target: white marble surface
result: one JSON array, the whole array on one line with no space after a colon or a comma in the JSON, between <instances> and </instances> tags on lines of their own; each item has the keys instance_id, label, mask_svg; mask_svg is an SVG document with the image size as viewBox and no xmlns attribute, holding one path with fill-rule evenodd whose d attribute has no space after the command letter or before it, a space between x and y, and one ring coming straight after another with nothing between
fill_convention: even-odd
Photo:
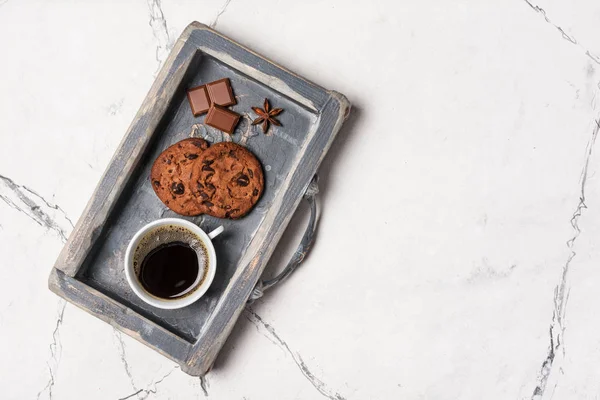
<instances>
[{"instance_id":1,"label":"white marble surface","mask_svg":"<svg viewBox=\"0 0 600 400\"><path fill-rule=\"evenodd\" d=\"M243 1L134 0L93 2L0 0L0 277L0 378L2 399L273 399L596 399L600 391L600 290L600 179L600 153L595 141L600 117L600 3L591 0L433 1ZM54 261L151 84L174 39L192 19L215 25L217 29L318 83L348 95L355 110L321 169L323 213L317 244L304 265L291 278L244 313L211 372L204 381L187 376L166 359L86 313L62 301L47 290L47 276ZM269 268L273 271L291 251L304 221L297 217Z\"/></svg>"}]
</instances>

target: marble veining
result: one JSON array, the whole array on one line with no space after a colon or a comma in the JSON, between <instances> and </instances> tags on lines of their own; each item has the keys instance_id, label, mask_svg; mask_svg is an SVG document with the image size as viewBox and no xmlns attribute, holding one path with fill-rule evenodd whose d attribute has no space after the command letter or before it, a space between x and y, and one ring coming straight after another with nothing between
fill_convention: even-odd
<instances>
[{"instance_id":1,"label":"marble veining","mask_svg":"<svg viewBox=\"0 0 600 400\"><path fill-rule=\"evenodd\" d=\"M555 366L554 363L557 355L564 357L566 353L566 347L564 337L566 327L564 322L566 318L567 306L567 302L570 290L570 285L568 285L568 273L572 262L577 254L574 249L574 245L581 233L579 224L579 220L582 216L582 212L587 209L585 192L588 175L588 170L597 136L600 129L600 120L597 119L590 138L586 146L584 165L581 174L579 200L574 212L570 220L570 224L573 229L573 236L566 243L570 252L564 265L561 272L560 279L554 290L552 320L549 327L549 339L548 354L546 358L542 363L536 386L533 392L532 400L540 399L544 395L546 388L549 376Z\"/></svg>"},{"instance_id":2,"label":"marble veining","mask_svg":"<svg viewBox=\"0 0 600 400\"><path fill-rule=\"evenodd\" d=\"M1 184L0 188L5 194L0 194L0 198L8 206L24 214L39 225L55 232L64 243L67 239L67 232L74 227L72 222L61 207L48 201L36 192L26 186L16 184L14 181L7 177L0 175L0 180ZM59 222L48 213L52 211L57 211L63 221Z\"/></svg>"},{"instance_id":3,"label":"marble veining","mask_svg":"<svg viewBox=\"0 0 600 400\"><path fill-rule=\"evenodd\" d=\"M545 0L460 5L439 0L430 4L331 0L323 2L235 2L152 0L107 5L0 1L0 41L4 44L0 86L0 244L2 276L15 278L0 294L0 369L5 399L261 399L534 399L594 399L600 390L595 367L600 359L600 340L597 336L600 224L600 162L595 148L600 122L597 100L600 78L599 3L587 0L566 4ZM206 23L304 76L348 95L356 108L322 168L323 217L314 251L291 279L247 308L209 375L201 379L186 376L175 364L48 292L46 276L179 32L193 19ZM298 213L281 243L267 272L274 275L296 246L305 217ZM212 134L193 124L189 136ZM368 204L372 218L359 217ZM252 140L245 134L231 140ZM54 94L40 102L40 94Z\"/></svg>"},{"instance_id":4,"label":"marble veining","mask_svg":"<svg viewBox=\"0 0 600 400\"><path fill-rule=\"evenodd\" d=\"M274 328L263 320L250 306L245 311L245 315L248 320L255 325L258 331L266 337L272 343L280 347L290 355L302 373L321 394L327 398L333 400L346 400L346 398L342 396L337 392L328 387L327 384L322 381L311 372L302 358L299 353L294 353L283 339L279 336ZM265 329L266 333L262 333L261 329Z\"/></svg>"},{"instance_id":5,"label":"marble veining","mask_svg":"<svg viewBox=\"0 0 600 400\"><path fill-rule=\"evenodd\" d=\"M540 14L544 18L547 23L551 25L559 31L562 37L562 38L575 45L580 46L584 50L586 55L594 62L600 65L600 56L597 55L591 52L578 42L574 36L568 34L559 26L552 22L544 9L537 5L535 5L528 0L523 0L536 12Z\"/></svg>"}]
</instances>

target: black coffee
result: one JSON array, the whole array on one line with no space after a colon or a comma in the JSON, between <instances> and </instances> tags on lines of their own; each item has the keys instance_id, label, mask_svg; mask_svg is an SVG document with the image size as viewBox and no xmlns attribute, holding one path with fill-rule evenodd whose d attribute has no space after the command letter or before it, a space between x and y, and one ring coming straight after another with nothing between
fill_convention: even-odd
<instances>
[{"instance_id":1,"label":"black coffee","mask_svg":"<svg viewBox=\"0 0 600 400\"><path fill-rule=\"evenodd\" d=\"M143 287L150 293L158 297L165 298L171 298L183 292L194 284L199 273L198 254L189 244L182 242L171 242L159 246L148 253L142 261L139 273L140 281Z\"/></svg>"}]
</instances>

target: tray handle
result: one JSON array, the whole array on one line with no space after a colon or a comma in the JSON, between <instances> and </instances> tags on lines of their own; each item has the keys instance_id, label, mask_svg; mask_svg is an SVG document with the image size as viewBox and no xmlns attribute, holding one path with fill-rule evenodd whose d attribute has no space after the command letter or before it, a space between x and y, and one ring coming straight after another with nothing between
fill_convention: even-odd
<instances>
[{"instance_id":1,"label":"tray handle","mask_svg":"<svg viewBox=\"0 0 600 400\"><path fill-rule=\"evenodd\" d=\"M303 261L313 245L316 231L320 214L317 199L317 195L319 191L318 184L318 176L315 175L308 186L302 198L309 202L310 210L310 218L306 229L299 245L292 257L285 268L280 274L269 280L264 280L260 279L255 286L248 300L249 304L263 296L264 292L284 280L296 270Z\"/></svg>"}]
</instances>

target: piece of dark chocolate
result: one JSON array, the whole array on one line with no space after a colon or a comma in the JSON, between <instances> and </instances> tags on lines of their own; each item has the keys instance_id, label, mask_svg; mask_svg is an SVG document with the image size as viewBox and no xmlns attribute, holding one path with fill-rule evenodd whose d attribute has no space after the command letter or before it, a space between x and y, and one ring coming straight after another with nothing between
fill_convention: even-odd
<instances>
[{"instance_id":1,"label":"piece of dark chocolate","mask_svg":"<svg viewBox=\"0 0 600 400\"><path fill-rule=\"evenodd\" d=\"M205 84L191 89L187 92L187 96L194 116L198 116L205 113L210 109L211 103Z\"/></svg>"},{"instance_id":2,"label":"piece of dark chocolate","mask_svg":"<svg viewBox=\"0 0 600 400\"><path fill-rule=\"evenodd\" d=\"M225 107L230 106L236 104L236 100L233 94L232 88L230 82L229 78L225 78L206 84L206 85L210 99L214 104Z\"/></svg>"},{"instance_id":3,"label":"piece of dark chocolate","mask_svg":"<svg viewBox=\"0 0 600 400\"><path fill-rule=\"evenodd\" d=\"M238 122L240 118L240 115L230 110L214 105L210 108L204 122L208 125L225 132L231 134L233 133Z\"/></svg>"}]
</instances>

